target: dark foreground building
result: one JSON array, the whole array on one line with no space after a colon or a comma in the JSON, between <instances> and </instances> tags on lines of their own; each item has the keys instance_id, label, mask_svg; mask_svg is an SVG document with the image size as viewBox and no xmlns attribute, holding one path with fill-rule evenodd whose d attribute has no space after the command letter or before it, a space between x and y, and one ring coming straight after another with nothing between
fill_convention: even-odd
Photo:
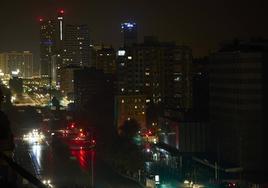
<instances>
[{"instance_id":1,"label":"dark foreground building","mask_svg":"<svg viewBox=\"0 0 268 188\"><path fill-rule=\"evenodd\" d=\"M267 154L264 153L267 149L266 139L267 127L267 117L265 113L267 110L267 83L264 81L267 80L268 62L268 41L258 40L251 40L249 41L235 41L232 43L226 44L217 52L210 55L210 118L214 133L214 141L212 145L212 149L217 155L220 163L225 162L232 163L238 167L242 167L242 178L246 180L261 181L267 177Z\"/></svg>"},{"instance_id":2,"label":"dark foreground building","mask_svg":"<svg viewBox=\"0 0 268 188\"><path fill-rule=\"evenodd\" d=\"M113 124L114 104L114 77L110 74L106 74L102 71L94 68L82 68L84 69L74 70L74 100L78 115L84 114L90 120L92 124L99 124L108 123L111 125Z\"/></svg>"}]
</instances>

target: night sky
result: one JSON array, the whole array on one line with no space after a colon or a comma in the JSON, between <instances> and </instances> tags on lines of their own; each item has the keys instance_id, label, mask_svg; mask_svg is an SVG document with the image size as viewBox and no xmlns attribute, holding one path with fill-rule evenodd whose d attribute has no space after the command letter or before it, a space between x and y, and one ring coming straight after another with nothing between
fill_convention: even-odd
<instances>
[{"instance_id":1,"label":"night sky","mask_svg":"<svg viewBox=\"0 0 268 188\"><path fill-rule=\"evenodd\" d=\"M259 36L268 38L268 14L264 12L268 10L268 4L267 0L241 1L243 0L139 0L1 0L0 5L0 51L19 50L32 50L37 58L39 55L39 35L38 16L48 17L56 16L56 12L58 8L64 8L66 12L66 22L82 24L84 23L90 25L91 35L91 39L98 43L112 44L117 48L120 44L120 22L129 20L137 22L139 29L139 39L141 42L143 35L156 35L162 40L174 40L180 44L187 44L192 47L195 56L200 56L207 55L209 51L215 49L222 40L229 40L238 37L242 38L254 36Z\"/></svg>"}]
</instances>

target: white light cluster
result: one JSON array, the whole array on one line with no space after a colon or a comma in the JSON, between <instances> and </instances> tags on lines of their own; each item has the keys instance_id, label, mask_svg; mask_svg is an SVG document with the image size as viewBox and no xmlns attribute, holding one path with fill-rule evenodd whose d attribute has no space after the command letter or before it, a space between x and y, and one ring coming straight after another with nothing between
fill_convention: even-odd
<instances>
[{"instance_id":1,"label":"white light cluster","mask_svg":"<svg viewBox=\"0 0 268 188\"><path fill-rule=\"evenodd\" d=\"M43 184L47 186L48 187L53 188L53 184L52 186L51 181L50 179L46 180L43 180Z\"/></svg>"},{"instance_id":2,"label":"white light cluster","mask_svg":"<svg viewBox=\"0 0 268 188\"><path fill-rule=\"evenodd\" d=\"M26 135L23 135L23 139L24 141L28 141L30 143L42 143L44 141L45 137L43 133L38 132L37 128L36 130L35 128L34 130Z\"/></svg>"}]
</instances>

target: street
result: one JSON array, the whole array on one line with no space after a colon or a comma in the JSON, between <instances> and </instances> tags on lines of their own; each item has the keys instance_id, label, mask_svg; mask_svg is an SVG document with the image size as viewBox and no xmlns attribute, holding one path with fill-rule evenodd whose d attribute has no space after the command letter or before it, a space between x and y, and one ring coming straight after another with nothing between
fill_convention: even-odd
<instances>
[{"instance_id":1,"label":"street","mask_svg":"<svg viewBox=\"0 0 268 188\"><path fill-rule=\"evenodd\" d=\"M40 144L36 143L29 143L16 140L15 159L18 163L45 183L50 186L63 188L82 187L92 187L93 183L95 188L123 188L127 187L132 188L137 188L141 186L131 180L124 178L118 174L101 160L96 154L95 150L71 150L63 145L53 146L45 142Z\"/></svg>"}]
</instances>

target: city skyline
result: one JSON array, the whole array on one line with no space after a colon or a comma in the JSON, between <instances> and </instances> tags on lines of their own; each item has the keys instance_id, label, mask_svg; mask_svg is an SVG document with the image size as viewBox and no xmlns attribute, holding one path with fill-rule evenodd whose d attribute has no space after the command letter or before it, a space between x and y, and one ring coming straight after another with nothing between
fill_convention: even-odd
<instances>
[{"instance_id":1,"label":"city skyline","mask_svg":"<svg viewBox=\"0 0 268 188\"><path fill-rule=\"evenodd\" d=\"M127 21L133 21L138 24L139 42L146 35L152 35L157 36L163 41L174 41L180 44L186 44L193 48L193 53L195 57L207 55L211 50L215 50L222 41L237 38L264 37L268 37L268 27L264 24L266 2L258 1L215 2L210 0L200 2L188 1L183 1L179 2L172 0L167 3L149 1L143 2L126 2L119 0L112 2L103 2L80 0L74 2L61 0L49 1L42 0L37 2L32 0L18 1L14 0L0 3L3 10L0 14L0 20L2 27L0 39L2 45L0 51L9 51L14 50L18 51L27 50L32 51L35 55L35 57L39 57L39 35L38 18L43 17L56 17L58 9L65 9L66 23L75 24L89 24L91 39L97 43L111 44L117 48L120 46L120 23ZM19 16L20 22L16 21ZM16 6L12 5L16 2ZM12 9L12 14L9 13Z\"/></svg>"},{"instance_id":2,"label":"city skyline","mask_svg":"<svg viewBox=\"0 0 268 188\"><path fill-rule=\"evenodd\" d=\"M32 184L38 187L91 188L138 188L142 187L159 188L199 188L203 187L218 188L230 187L237 188L268 188L268 169L266 135L268 131L266 112L268 104L266 79L268 68L268 26L265 19L267 3L261 0L253 1L177 0L162 1L142 0L131 1L115 0L111 1L95 0L7 0L1 3L0 22L0 120L0 187L28 187Z\"/></svg>"}]
</instances>

